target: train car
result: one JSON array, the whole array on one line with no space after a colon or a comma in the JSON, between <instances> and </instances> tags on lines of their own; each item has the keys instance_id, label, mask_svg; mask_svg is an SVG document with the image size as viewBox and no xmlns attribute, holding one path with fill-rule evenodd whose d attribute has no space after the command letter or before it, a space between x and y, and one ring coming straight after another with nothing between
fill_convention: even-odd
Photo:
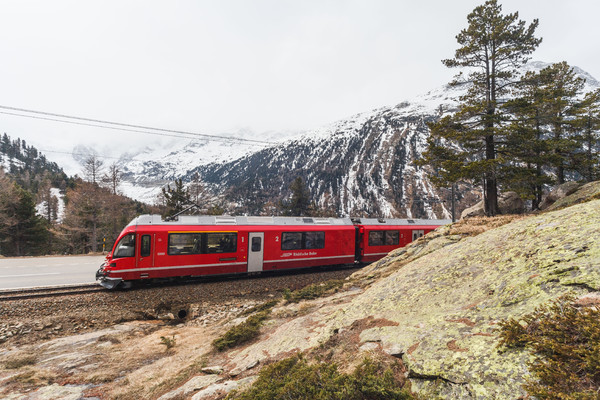
<instances>
[{"instance_id":1,"label":"train car","mask_svg":"<svg viewBox=\"0 0 600 400\"><path fill-rule=\"evenodd\" d=\"M164 221L159 215L142 215L133 220L123 231L117 240L112 252L108 254L105 262L97 272L96 279L105 287L127 286L132 281L152 279L248 273L286 269L345 264L353 264L355 260L355 227L349 219L323 218L265 217L180 216L176 221Z\"/></svg>"},{"instance_id":2,"label":"train car","mask_svg":"<svg viewBox=\"0 0 600 400\"><path fill-rule=\"evenodd\" d=\"M97 281L106 288L129 287L133 281L247 273L337 265L348 265L376 261L392 250L405 245L417 235L422 235L447 221L379 220L354 220L347 218L260 217L180 216L175 221L166 221L157 215L143 215L134 219L120 234L113 248L96 274Z\"/></svg>"},{"instance_id":3,"label":"train car","mask_svg":"<svg viewBox=\"0 0 600 400\"><path fill-rule=\"evenodd\" d=\"M451 223L450 220L397 219L374 219L365 218L361 219L353 219L354 223L359 227L359 235L357 239L357 250L359 260L363 263L370 263L381 259L394 249L405 246L415 240L436 229L437 227Z\"/></svg>"}]
</instances>

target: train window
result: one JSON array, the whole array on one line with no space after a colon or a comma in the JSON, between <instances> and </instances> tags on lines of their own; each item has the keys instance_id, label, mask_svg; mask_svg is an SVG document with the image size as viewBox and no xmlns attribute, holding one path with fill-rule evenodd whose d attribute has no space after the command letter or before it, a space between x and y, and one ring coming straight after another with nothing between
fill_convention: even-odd
<instances>
[{"instance_id":1,"label":"train window","mask_svg":"<svg viewBox=\"0 0 600 400\"><path fill-rule=\"evenodd\" d=\"M369 232L369 246L379 246L384 245L384 231L373 231Z\"/></svg>"},{"instance_id":2,"label":"train window","mask_svg":"<svg viewBox=\"0 0 600 400\"><path fill-rule=\"evenodd\" d=\"M305 240L303 248L306 249L320 249L324 248L325 236L325 232L307 232L304 234Z\"/></svg>"},{"instance_id":3,"label":"train window","mask_svg":"<svg viewBox=\"0 0 600 400\"><path fill-rule=\"evenodd\" d=\"M168 255L178 255L201 254L202 250L203 242L201 233L170 233L168 241Z\"/></svg>"},{"instance_id":4,"label":"train window","mask_svg":"<svg viewBox=\"0 0 600 400\"><path fill-rule=\"evenodd\" d=\"M259 237L254 237L252 238L251 251L254 252L260 252L261 250L261 238Z\"/></svg>"},{"instance_id":5,"label":"train window","mask_svg":"<svg viewBox=\"0 0 600 400\"><path fill-rule=\"evenodd\" d=\"M399 243L399 231L386 231L385 236L385 244L388 245L398 245Z\"/></svg>"},{"instance_id":6,"label":"train window","mask_svg":"<svg viewBox=\"0 0 600 400\"><path fill-rule=\"evenodd\" d=\"M369 241L368 246L399 245L399 231L395 230L396 231L388 230L386 231L381 230L377 231L369 231Z\"/></svg>"},{"instance_id":7,"label":"train window","mask_svg":"<svg viewBox=\"0 0 600 400\"><path fill-rule=\"evenodd\" d=\"M113 254L113 258L131 257L135 257L135 234L128 234L121 239L116 246Z\"/></svg>"},{"instance_id":8,"label":"train window","mask_svg":"<svg viewBox=\"0 0 600 400\"><path fill-rule=\"evenodd\" d=\"M171 255L209 254L214 253L229 253L237 251L237 233L227 232L221 233L173 233L169 234L168 254Z\"/></svg>"},{"instance_id":9,"label":"train window","mask_svg":"<svg viewBox=\"0 0 600 400\"><path fill-rule=\"evenodd\" d=\"M314 249L321 249L325 247L325 232L314 232L286 232L282 233L282 239L281 250L291 250Z\"/></svg>"},{"instance_id":10,"label":"train window","mask_svg":"<svg viewBox=\"0 0 600 400\"><path fill-rule=\"evenodd\" d=\"M412 233L412 240L414 241L418 239L419 238L424 236L424 230L413 230Z\"/></svg>"},{"instance_id":11,"label":"train window","mask_svg":"<svg viewBox=\"0 0 600 400\"><path fill-rule=\"evenodd\" d=\"M146 257L150 256L151 252L151 236L149 235L143 235L141 239L141 243L140 256L142 257Z\"/></svg>"},{"instance_id":12,"label":"train window","mask_svg":"<svg viewBox=\"0 0 600 400\"><path fill-rule=\"evenodd\" d=\"M225 232L223 233L206 233L207 251L209 253L228 253L237 251L237 233Z\"/></svg>"},{"instance_id":13,"label":"train window","mask_svg":"<svg viewBox=\"0 0 600 400\"><path fill-rule=\"evenodd\" d=\"M298 250L302 249L302 232L284 232L282 235L281 250Z\"/></svg>"}]
</instances>

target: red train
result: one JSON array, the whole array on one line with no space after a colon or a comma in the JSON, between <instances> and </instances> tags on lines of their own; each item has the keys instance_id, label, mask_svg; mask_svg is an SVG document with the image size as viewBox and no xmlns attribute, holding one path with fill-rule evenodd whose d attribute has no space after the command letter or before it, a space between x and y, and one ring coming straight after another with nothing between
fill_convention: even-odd
<instances>
[{"instance_id":1,"label":"red train","mask_svg":"<svg viewBox=\"0 0 600 400\"><path fill-rule=\"evenodd\" d=\"M380 259L393 250L403 246L442 225L448 224L450 220L373 219L278 217L181 216L175 221L165 221L158 215L143 215L136 218L122 231L105 261L96 274L97 281L106 288L129 287L132 282L142 280L230 274L255 273L266 271L304 268L333 265L350 265L360 263L369 263Z\"/></svg>"}]
</instances>

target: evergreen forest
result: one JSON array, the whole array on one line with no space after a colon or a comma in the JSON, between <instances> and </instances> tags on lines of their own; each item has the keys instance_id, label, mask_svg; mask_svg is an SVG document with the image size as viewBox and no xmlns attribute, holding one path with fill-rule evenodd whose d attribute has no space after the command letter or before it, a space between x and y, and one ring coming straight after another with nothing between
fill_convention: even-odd
<instances>
[{"instance_id":1,"label":"evergreen forest","mask_svg":"<svg viewBox=\"0 0 600 400\"><path fill-rule=\"evenodd\" d=\"M428 141L428 148L419 164L432 166L436 173L431 178L436 185L449 187L459 182L477 183L482 190L486 215L493 216L499 214L498 197L500 191L514 191L530 202L532 211L537 209L548 186L575 180L589 182L600 178L600 161L598 154L600 143L600 89L584 93L585 81L576 75L574 68L564 61L553 64L537 72L521 72L542 39L535 35L539 20L528 23L519 19L518 12L505 14L496 0L490 0L474 9L467 17L468 26L456 36L458 44L454 57L442 61L447 67L460 69L450 86L469 85L467 93L460 97L457 111L441 117L439 121L430 124L431 135Z\"/></svg>"},{"instance_id":2,"label":"evergreen forest","mask_svg":"<svg viewBox=\"0 0 600 400\"><path fill-rule=\"evenodd\" d=\"M58 165L48 161L44 155L21 139L11 139L5 132L0 142L0 256L25 256L55 254L81 254L111 249L115 239L126 224L135 216L141 213L157 212L153 208L118 194L118 172L113 165L105 170L102 162L93 156L84 164L85 177L68 177Z\"/></svg>"}]
</instances>

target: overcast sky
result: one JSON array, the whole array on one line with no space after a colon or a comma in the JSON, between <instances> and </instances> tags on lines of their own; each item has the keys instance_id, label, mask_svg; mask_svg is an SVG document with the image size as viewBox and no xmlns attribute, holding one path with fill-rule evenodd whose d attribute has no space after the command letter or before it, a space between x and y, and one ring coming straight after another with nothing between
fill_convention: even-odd
<instances>
[{"instance_id":1,"label":"overcast sky","mask_svg":"<svg viewBox=\"0 0 600 400\"><path fill-rule=\"evenodd\" d=\"M455 36L466 24L466 15L484 1L458 0L362 0L302 0L126 1L1 0L0 5L0 105L99 119L211 134L236 133L239 129L252 130L259 139L264 131L306 131L349 116L383 106L396 104L448 82L456 71L446 69L439 60L452 57L457 46ZM509 0L502 1L504 13L518 11L523 20L541 19L537 33L544 40L532 59L550 62L565 60L600 78L600 0ZM42 149L70 151L78 143L91 145L103 153L134 148L155 139L150 136L29 119L0 114L0 131L24 139Z\"/></svg>"}]
</instances>

